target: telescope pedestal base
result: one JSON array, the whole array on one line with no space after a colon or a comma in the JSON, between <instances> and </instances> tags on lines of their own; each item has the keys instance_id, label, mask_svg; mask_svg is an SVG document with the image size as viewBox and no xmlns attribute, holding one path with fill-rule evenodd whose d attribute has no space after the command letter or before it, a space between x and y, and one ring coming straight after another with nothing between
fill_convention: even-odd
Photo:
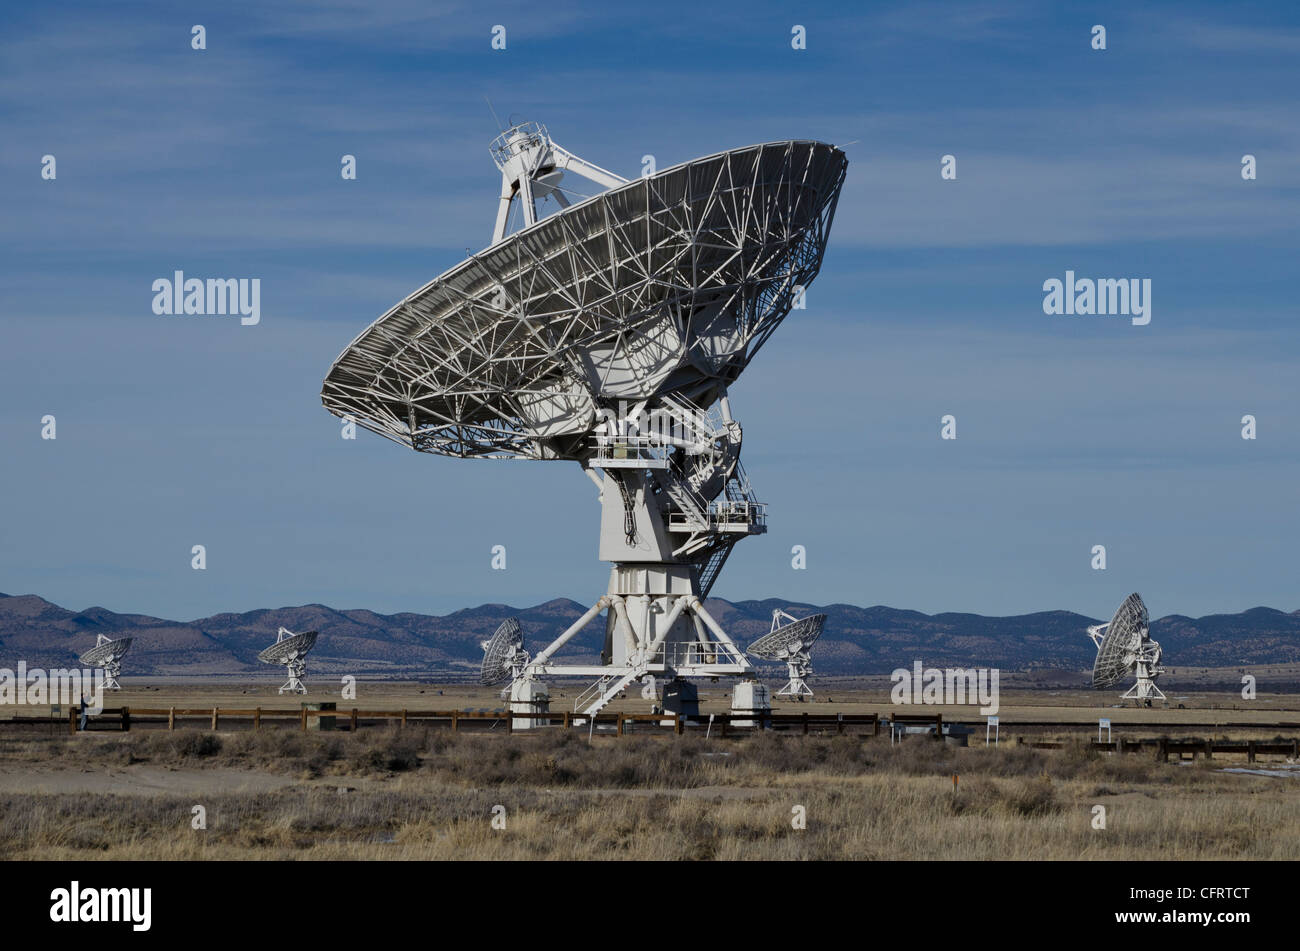
<instances>
[{"instance_id":1,"label":"telescope pedestal base","mask_svg":"<svg viewBox=\"0 0 1300 951\"><path fill-rule=\"evenodd\" d=\"M513 681L510 688L509 707L511 714L542 714L549 713L549 690L542 681L525 677ZM550 725L550 719L512 716L511 729L514 731L532 729Z\"/></svg>"},{"instance_id":2,"label":"telescope pedestal base","mask_svg":"<svg viewBox=\"0 0 1300 951\"><path fill-rule=\"evenodd\" d=\"M751 716L755 719L732 720L732 725L739 727L765 726L769 722L767 718L771 711L770 689L767 685L755 680L744 680L734 686L730 712L732 716Z\"/></svg>"}]
</instances>

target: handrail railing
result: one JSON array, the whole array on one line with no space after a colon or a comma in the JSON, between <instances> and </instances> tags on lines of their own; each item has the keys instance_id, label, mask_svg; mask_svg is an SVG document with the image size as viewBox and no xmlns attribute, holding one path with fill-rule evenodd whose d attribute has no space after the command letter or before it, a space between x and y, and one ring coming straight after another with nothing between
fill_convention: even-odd
<instances>
[{"instance_id":1,"label":"handrail railing","mask_svg":"<svg viewBox=\"0 0 1300 951\"><path fill-rule=\"evenodd\" d=\"M576 698L574 704L574 713L579 712L597 697L602 695L605 690L614 679L614 674L603 676L593 683Z\"/></svg>"}]
</instances>

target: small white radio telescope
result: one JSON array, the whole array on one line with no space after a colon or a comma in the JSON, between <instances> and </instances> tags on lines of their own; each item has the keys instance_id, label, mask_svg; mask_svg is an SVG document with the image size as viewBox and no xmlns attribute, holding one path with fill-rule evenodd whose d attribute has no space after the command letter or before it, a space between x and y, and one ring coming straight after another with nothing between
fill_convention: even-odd
<instances>
[{"instance_id":1,"label":"small white radio telescope","mask_svg":"<svg viewBox=\"0 0 1300 951\"><path fill-rule=\"evenodd\" d=\"M305 660L307 655L315 645L318 635L318 631L310 631L296 634L281 626L278 630L276 643L262 651L257 658L262 663L287 666L289 680L277 691L282 694L286 692L301 694L306 694L307 690L302 681L306 665Z\"/></svg>"},{"instance_id":2,"label":"small white radio telescope","mask_svg":"<svg viewBox=\"0 0 1300 951\"><path fill-rule=\"evenodd\" d=\"M594 715L634 681L665 680L665 707L698 708L688 677L742 676L753 666L702 604L739 539L766 532L766 514L740 465L741 427L733 417L728 389L817 277L848 163L842 150L813 140L778 141L714 154L629 181L568 153L538 123L525 121L498 135L489 151L503 178L491 245L414 292L360 334L333 363L324 381L321 399L327 410L417 451L467 458L555 460L578 464L598 488L602 512L599 557L612 565L606 593L553 642L521 666L512 666L512 701L528 694L532 711L544 700L536 678L551 675L597 677L575 709ZM555 653L604 612L604 644L599 664L558 664ZM593 196L569 190L569 182L584 179L595 187ZM544 218L539 207L552 197L558 210ZM515 209L523 210L519 229L510 233Z\"/></svg>"},{"instance_id":3,"label":"small white radio telescope","mask_svg":"<svg viewBox=\"0 0 1300 951\"><path fill-rule=\"evenodd\" d=\"M103 634L98 634L96 646L81 654L79 662L89 667L98 667L104 669L105 679L104 688L119 691L121 687L117 679L121 672L121 661L133 642L132 636L114 640Z\"/></svg>"},{"instance_id":4,"label":"small white radio telescope","mask_svg":"<svg viewBox=\"0 0 1300 951\"><path fill-rule=\"evenodd\" d=\"M804 682L812 673L810 649L821 635L826 618L826 614L817 614L799 619L777 608L773 613L771 631L750 644L747 651L751 656L764 660L787 663L789 682L777 692L777 696L788 696L800 701L813 696L813 690Z\"/></svg>"},{"instance_id":5,"label":"small white radio telescope","mask_svg":"<svg viewBox=\"0 0 1300 951\"><path fill-rule=\"evenodd\" d=\"M1155 686L1155 680L1163 671L1160 662L1162 653L1159 643L1150 638L1148 612L1139 594L1133 593L1124 600L1108 624L1087 627L1088 635L1098 648L1093 673L1092 686L1098 690L1112 687L1132 671L1136 673L1136 682L1120 699L1132 699L1150 707L1151 699L1165 700L1165 695Z\"/></svg>"},{"instance_id":6,"label":"small white radio telescope","mask_svg":"<svg viewBox=\"0 0 1300 951\"><path fill-rule=\"evenodd\" d=\"M485 686L494 685L508 679L512 681L518 678L530 659L528 652L524 649L521 627L517 618L509 618L501 624L491 638L480 643L484 653L481 669L480 683ZM508 686L502 693L508 693Z\"/></svg>"}]
</instances>

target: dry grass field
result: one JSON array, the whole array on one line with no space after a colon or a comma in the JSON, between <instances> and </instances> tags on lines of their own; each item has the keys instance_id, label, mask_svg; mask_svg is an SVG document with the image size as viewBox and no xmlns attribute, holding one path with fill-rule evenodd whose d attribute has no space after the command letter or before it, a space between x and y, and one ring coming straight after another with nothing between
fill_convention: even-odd
<instances>
[{"instance_id":1,"label":"dry grass field","mask_svg":"<svg viewBox=\"0 0 1300 951\"><path fill-rule=\"evenodd\" d=\"M1224 772L1225 761L1162 764L1145 755L1096 753L1079 745L1049 752L1011 746L958 748L918 736L892 746L886 737L760 735L736 739L639 735L616 738L547 730L531 735L457 734L437 729L392 726L335 735L284 730L214 734L197 730L68 735L0 734L0 849L10 859L661 859L1132 859L1156 855L1170 859L1300 859L1300 770L1259 762L1261 774ZM192 828L194 806L206 810L206 829ZM1093 828L1096 805L1106 807L1106 829ZM795 806L804 808L807 828L795 828ZM493 828L493 809L503 806L504 828Z\"/></svg>"},{"instance_id":2,"label":"dry grass field","mask_svg":"<svg viewBox=\"0 0 1300 951\"><path fill-rule=\"evenodd\" d=\"M969 749L914 736L894 746L887 736L761 734L737 737L637 734L621 737L555 729L511 735L370 722L357 732L302 732L293 721L268 724L258 733L232 718L215 734L199 718L174 731L142 723L128 733L0 728L0 847L7 858L74 859L751 859L1300 859L1300 765L1262 756L1249 773L1242 757L1163 763L1149 755L1095 752L1080 742L1096 735L1097 717L1111 717L1117 737L1179 734L1255 739L1300 733L1276 724L1300 723L1300 695L1267 691L1248 703L1235 691L1169 692L1169 705L1120 708L1114 692L1017 686L1013 680L1001 690L1001 746L985 748L980 727ZM505 707L496 688L362 682L355 701L341 699L337 683L310 682L308 697L280 696L273 682L132 680L105 701L110 708L254 708L295 712L303 701L382 710L496 710ZM777 705L777 713L931 713L982 724L977 707L893 707L886 681L819 682L814 703ZM702 712L727 711L728 684L701 686ZM552 711L570 710L581 685L552 687ZM645 713L649 705L633 690L609 709ZM1065 741L1058 751L1016 746L1017 736ZM1095 806L1105 806L1106 828L1094 828ZM206 829L193 828L195 806L205 810ZM47 713L31 706L0 715ZM806 815L806 827L796 828L796 806ZM1017 727L1046 719L1054 728ZM498 805L505 828L492 823Z\"/></svg>"}]
</instances>

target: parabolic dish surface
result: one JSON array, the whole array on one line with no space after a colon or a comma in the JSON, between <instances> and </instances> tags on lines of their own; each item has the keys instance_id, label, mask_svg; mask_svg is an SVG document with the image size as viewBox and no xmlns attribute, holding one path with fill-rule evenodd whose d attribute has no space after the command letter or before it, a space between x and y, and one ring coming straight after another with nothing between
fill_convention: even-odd
<instances>
[{"instance_id":1,"label":"parabolic dish surface","mask_svg":"<svg viewBox=\"0 0 1300 951\"><path fill-rule=\"evenodd\" d=\"M480 684L489 685L497 683L506 678L511 673L508 661L514 650L523 646L523 638L520 624L517 618L509 618L501 624L485 646L485 654L481 669Z\"/></svg>"},{"instance_id":2,"label":"parabolic dish surface","mask_svg":"<svg viewBox=\"0 0 1300 951\"><path fill-rule=\"evenodd\" d=\"M257 659L262 663L282 665L290 660L304 656L313 648L318 636L318 631L309 631L288 637L267 648L258 654Z\"/></svg>"},{"instance_id":3,"label":"parabolic dish surface","mask_svg":"<svg viewBox=\"0 0 1300 951\"><path fill-rule=\"evenodd\" d=\"M732 150L682 164L598 194L536 223L458 264L404 300L360 334L334 362L323 383L322 402L333 413L417 450L457 456L584 460L591 455L590 435L601 408L673 393L707 406L741 372L818 272L847 165L845 153L823 142L783 141Z\"/></svg>"},{"instance_id":4,"label":"parabolic dish surface","mask_svg":"<svg viewBox=\"0 0 1300 951\"><path fill-rule=\"evenodd\" d=\"M1149 627L1148 612L1139 594L1130 594L1117 610L1106 630L1095 661L1093 675L1093 687L1104 688L1112 686L1125 676L1130 668L1133 656L1140 643L1142 632Z\"/></svg>"},{"instance_id":5,"label":"parabolic dish surface","mask_svg":"<svg viewBox=\"0 0 1300 951\"><path fill-rule=\"evenodd\" d=\"M102 666L108 662L120 660L127 652L133 641L132 637L127 637L107 642L90 649L79 656L79 662L93 667Z\"/></svg>"},{"instance_id":6,"label":"parabolic dish surface","mask_svg":"<svg viewBox=\"0 0 1300 951\"><path fill-rule=\"evenodd\" d=\"M772 660L781 659L782 652L794 648L807 651L821 635L827 614L815 614L787 624L757 639L747 649L747 653L758 658Z\"/></svg>"}]
</instances>

